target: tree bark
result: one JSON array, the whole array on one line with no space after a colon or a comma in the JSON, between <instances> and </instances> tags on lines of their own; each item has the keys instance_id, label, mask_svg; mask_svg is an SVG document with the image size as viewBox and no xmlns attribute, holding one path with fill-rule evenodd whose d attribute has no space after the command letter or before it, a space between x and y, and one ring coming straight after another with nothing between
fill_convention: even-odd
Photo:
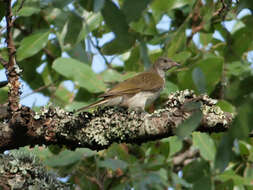
<instances>
[{"instance_id":1,"label":"tree bark","mask_svg":"<svg viewBox=\"0 0 253 190\"><path fill-rule=\"evenodd\" d=\"M72 112L67 112L60 108L51 106L42 108L39 114L27 107L22 107L13 115L12 119L1 123L0 132L0 152L28 145L32 146L45 144L46 145L55 144L64 145L72 149L80 147L86 147L95 150L100 150L106 148L115 142L119 143L123 142L130 143L140 143L175 135L178 128L182 127L181 123L187 120L196 110L194 107L189 109L189 105L193 103L200 103L201 105L197 110L201 110L202 114L202 118L196 129L196 130L208 133L226 131L229 127L233 119L232 114L223 111L216 105L216 101L206 96L196 96L193 91L185 90L171 94L163 108L157 110L151 114L133 111L123 108L111 107L99 108L92 113L86 112L75 114Z\"/></svg>"}]
</instances>

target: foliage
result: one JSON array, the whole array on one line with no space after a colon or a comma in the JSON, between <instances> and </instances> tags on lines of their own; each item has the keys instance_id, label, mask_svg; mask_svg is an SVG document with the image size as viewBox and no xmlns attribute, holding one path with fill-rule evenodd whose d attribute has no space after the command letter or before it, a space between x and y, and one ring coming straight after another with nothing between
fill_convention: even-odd
<instances>
[{"instance_id":1,"label":"foliage","mask_svg":"<svg viewBox=\"0 0 253 190\"><path fill-rule=\"evenodd\" d=\"M138 145L115 144L107 150L96 152L86 149L79 149L74 152L55 146L41 150L34 148L33 152L40 157L49 168L57 170L70 183L75 184L82 189L167 189L171 187L175 189L252 189L253 175L253 141L248 136L252 128L253 99L252 99L253 87L252 57L250 62L249 52L253 50L253 3L249 0L241 0L237 2L225 0L223 5L221 1L202 0L113 0L24 0L18 0L12 5L15 18L14 31L14 39L17 50L16 56L19 66L23 69L22 78L33 90L41 89L40 93L47 97L56 105L72 110L94 101L99 94L116 82L121 81L146 68L159 56L168 56L177 61L184 67L180 69L170 71L167 76L168 82L159 102L163 101L170 92L182 89L193 89L198 93L206 93L212 97L218 99L220 107L225 111L231 112L237 116L233 125L228 132L217 134L207 134L192 132L196 127L201 117L199 112L189 120L182 124L185 130L178 131L178 136ZM174 157L187 149L200 151L188 162L182 162L178 171ZM96 67L98 63L94 62L93 58L98 55L106 60L107 69L100 73L94 73L91 66ZM0 103L7 101L7 88L0 88ZM0 0L0 19L4 23L5 6L4 2ZM71 80L74 85L74 91L70 91L63 83L67 80ZM7 49L4 45L0 47L0 55L7 60ZM114 65L114 57L126 64L122 66ZM233 21L234 25L230 31L226 26L229 21ZM238 16L246 9L250 13L244 16ZM109 42L105 35L113 34L113 38ZM1 35L0 38L3 43L5 35ZM42 72L37 71L40 66ZM2 33L7 33L3 28ZM163 29L159 27L162 23Z\"/></svg>"}]
</instances>

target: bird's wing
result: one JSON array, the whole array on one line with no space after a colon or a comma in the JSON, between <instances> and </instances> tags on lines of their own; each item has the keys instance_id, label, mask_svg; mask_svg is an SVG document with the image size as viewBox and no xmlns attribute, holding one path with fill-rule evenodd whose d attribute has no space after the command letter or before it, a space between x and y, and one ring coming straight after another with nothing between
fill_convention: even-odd
<instances>
[{"instance_id":1,"label":"bird's wing","mask_svg":"<svg viewBox=\"0 0 253 190\"><path fill-rule=\"evenodd\" d=\"M119 95L132 94L137 93L141 91L150 91L161 88L163 87L164 83L163 79L157 74L152 72L145 72L131 78L124 81L118 84L100 96L101 97L106 97L110 96Z\"/></svg>"}]
</instances>

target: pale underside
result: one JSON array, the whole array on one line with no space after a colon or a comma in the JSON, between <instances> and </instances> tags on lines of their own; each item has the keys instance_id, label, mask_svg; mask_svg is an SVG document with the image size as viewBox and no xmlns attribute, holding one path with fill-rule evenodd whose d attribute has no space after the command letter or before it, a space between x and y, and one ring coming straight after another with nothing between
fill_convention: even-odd
<instances>
[{"instance_id":1,"label":"pale underside","mask_svg":"<svg viewBox=\"0 0 253 190\"><path fill-rule=\"evenodd\" d=\"M160 93L161 89L160 90L153 92L149 91L145 91L134 94L126 94L121 96L117 96L113 98L107 99L105 99L105 105L108 106L112 106L116 105L124 107L133 108L133 109L137 108L139 109L143 109L143 110L155 101L158 97Z\"/></svg>"},{"instance_id":2,"label":"pale underside","mask_svg":"<svg viewBox=\"0 0 253 190\"><path fill-rule=\"evenodd\" d=\"M163 78L158 75L154 72L144 72L134 77L120 83L108 91L101 95L99 96L103 98L104 98L104 102L106 106L111 106L115 105L132 108L139 108L143 109L153 103L155 99L157 99L160 93L164 86L164 82Z\"/></svg>"}]
</instances>

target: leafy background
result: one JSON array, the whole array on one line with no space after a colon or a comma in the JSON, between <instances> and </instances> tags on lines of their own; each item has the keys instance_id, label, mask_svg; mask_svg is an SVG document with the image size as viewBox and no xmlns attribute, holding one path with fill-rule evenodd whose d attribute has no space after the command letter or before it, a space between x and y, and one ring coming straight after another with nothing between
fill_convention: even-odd
<instances>
[{"instance_id":1,"label":"leafy background","mask_svg":"<svg viewBox=\"0 0 253 190\"><path fill-rule=\"evenodd\" d=\"M190 135L181 130L183 138L176 136L140 145L114 144L107 150L96 152L84 148L73 151L55 146L47 148L21 149L35 153L49 169L58 172L63 178L61 179L82 189L201 189L251 189L253 184L253 153L252 140L248 136L252 128L252 120L253 106L252 102L253 82L252 62L253 38L253 2L249 0L232 1L224 0L225 8L220 1L206 0L144 0L140 1L132 0L28 0L24 1L18 0L13 3L13 10L15 19L14 30L14 38L17 49L16 57L19 65L23 69L22 80L32 91L40 93L41 100L34 102L31 94L25 94L25 88L22 96L35 110L39 109L38 102L48 101L67 110L72 110L88 104L96 100L98 95L112 85L148 68L155 59L161 55L168 56L182 64L184 68L168 72L166 88L157 104L161 103L166 96L173 91L185 89L193 89L197 93L206 93L210 96L219 100L219 106L225 111L231 112L237 116L231 128L228 132L216 134L209 134L194 132ZM0 54L7 60L7 51L5 43L5 6L1 0L0 4L1 36ZM186 149L197 152L193 157L187 160L179 167L175 163L175 156ZM0 104L7 101L7 88L0 88ZM98 69L103 72L93 72Z\"/></svg>"}]
</instances>

